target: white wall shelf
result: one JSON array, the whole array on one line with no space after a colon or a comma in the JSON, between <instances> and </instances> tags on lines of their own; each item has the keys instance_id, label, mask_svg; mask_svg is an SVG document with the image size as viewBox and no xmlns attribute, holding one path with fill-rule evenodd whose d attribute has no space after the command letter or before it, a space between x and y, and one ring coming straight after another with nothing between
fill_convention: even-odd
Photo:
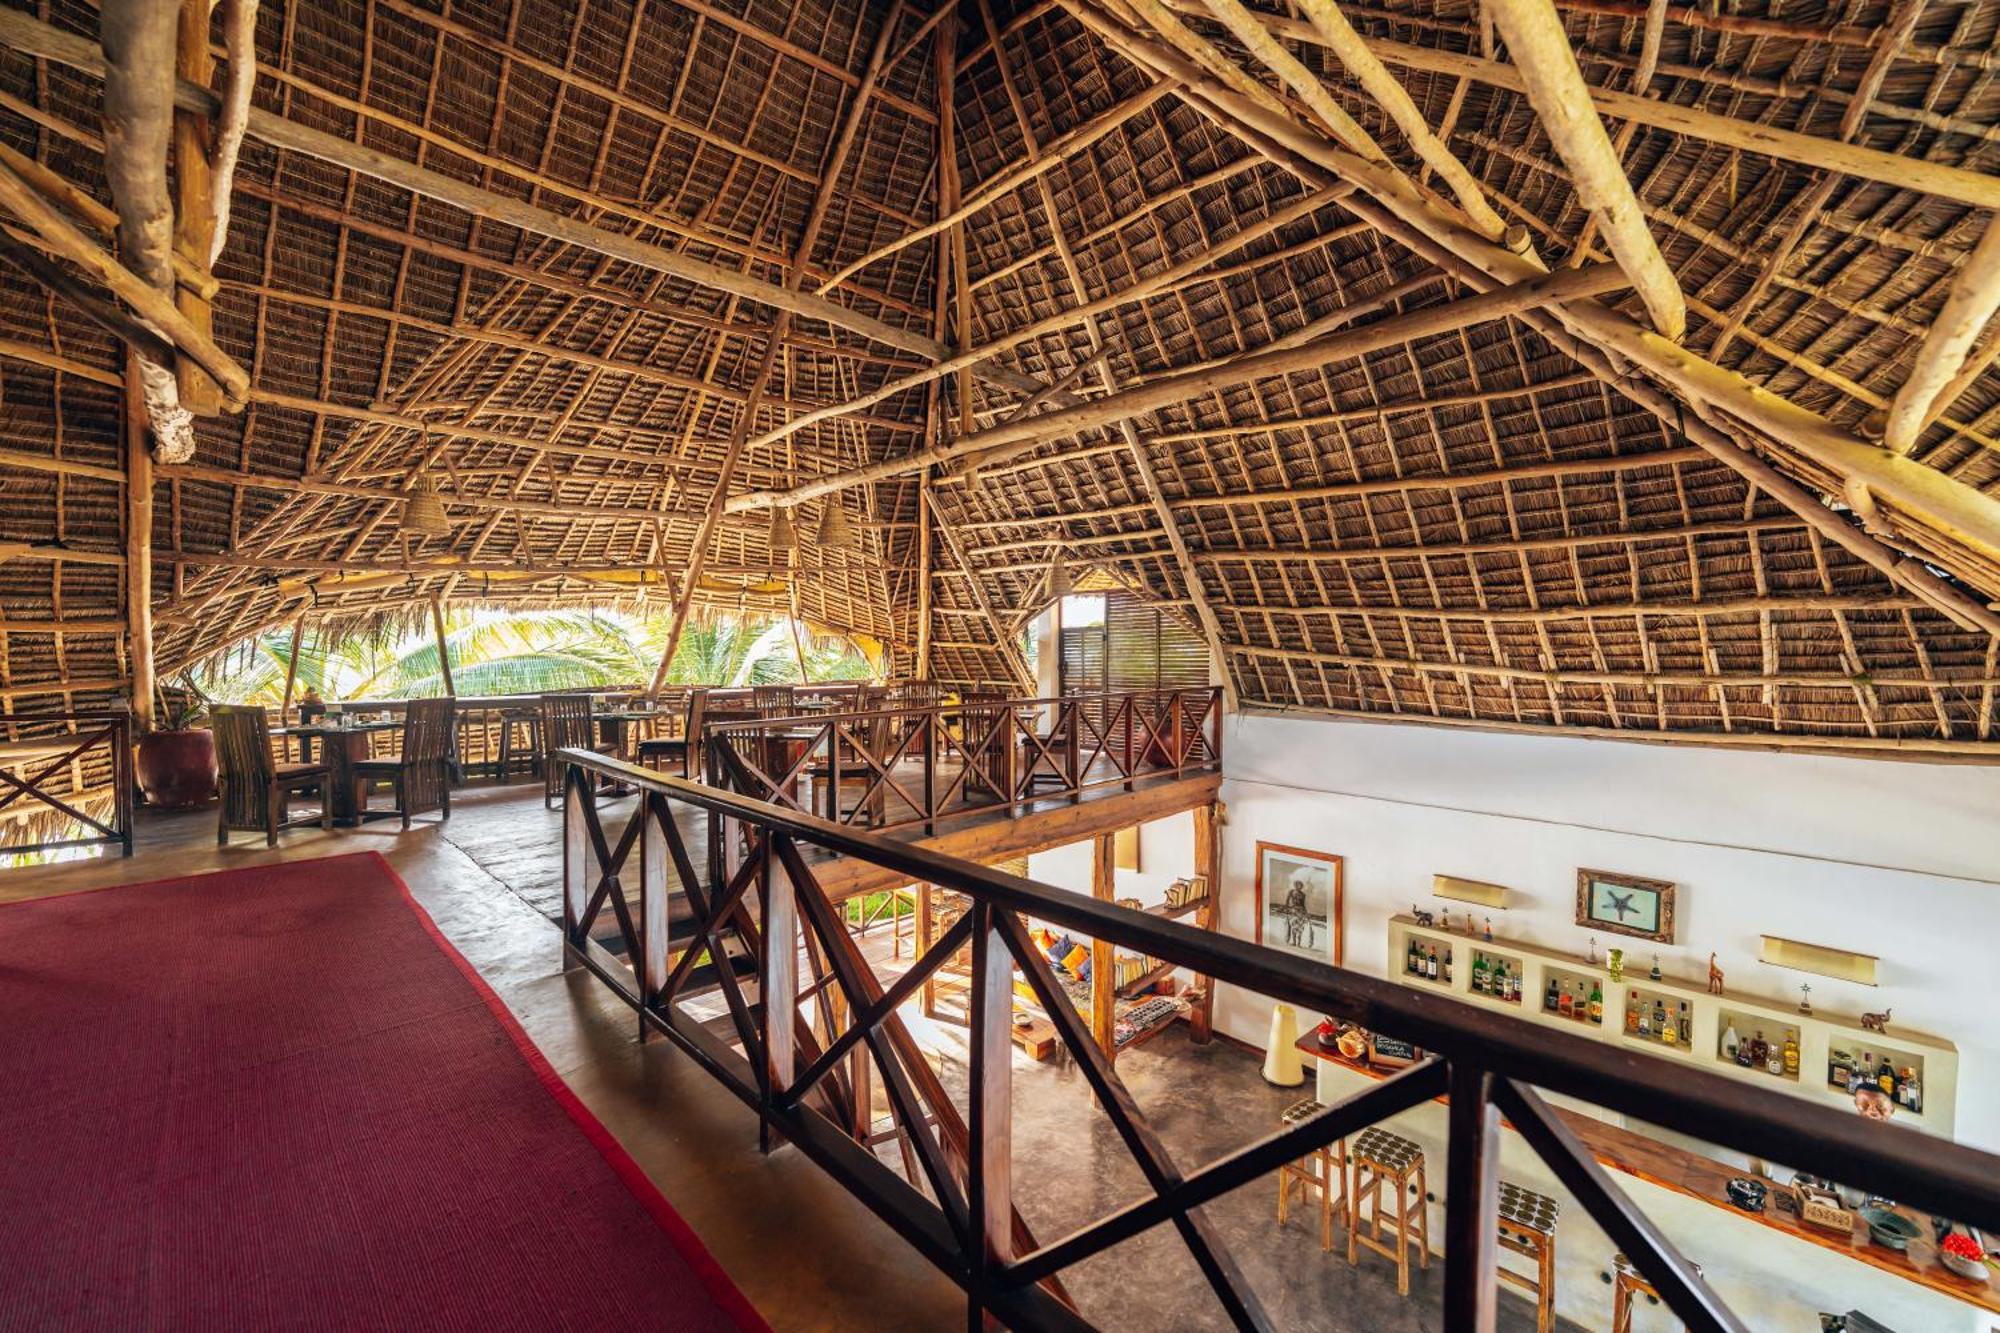
<instances>
[{"instance_id":1,"label":"white wall shelf","mask_svg":"<svg viewBox=\"0 0 2000 1333\"><path fill-rule=\"evenodd\" d=\"M1921 1109L1898 1106L1896 1122L1950 1139L1955 1133L1958 1049L1947 1040L1892 1025L1886 1034L1865 1031L1857 1016L1819 1010L1805 1015L1785 1003L1736 991L1711 993L1703 982L1667 976L1656 982L1628 959L1622 981L1612 982L1607 964L1513 940L1422 926L1407 914L1390 919L1388 947L1393 978L1417 988L1447 991L1465 1002L1592 1037L1827 1104L1851 1107L1851 1095L1827 1081L1831 1055L1844 1050L1858 1061L1866 1053L1877 1066L1885 1055L1897 1069L1915 1067L1922 1091ZM1800 1061L1795 1075L1741 1066L1722 1053L1722 1037L1732 1021L1742 1042L1750 1042L1758 1031L1781 1048L1787 1034L1796 1033ZM1649 1008L1656 999L1676 1021L1681 1004L1687 1005L1690 1033L1686 1044L1668 1044L1626 1031L1627 1000L1643 997ZM1519 969L1522 1002L1509 1002L1473 991L1473 960L1482 955ZM1550 979L1587 995L1594 984L1602 993L1602 1022L1550 1014L1543 1005ZM1425 952L1451 953L1451 982L1410 975L1406 963L1413 938Z\"/></svg>"}]
</instances>

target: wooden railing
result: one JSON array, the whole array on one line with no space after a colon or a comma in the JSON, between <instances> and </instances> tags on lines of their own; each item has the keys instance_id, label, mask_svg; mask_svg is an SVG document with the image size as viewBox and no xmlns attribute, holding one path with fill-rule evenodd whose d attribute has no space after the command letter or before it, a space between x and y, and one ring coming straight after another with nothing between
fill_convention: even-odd
<instances>
[{"instance_id":1,"label":"wooden railing","mask_svg":"<svg viewBox=\"0 0 2000 1333\"><path fill-rule=\"evenodd\" d=\"M8 738L0 743L0 815L16 811L20 803L38 806L84 829L83 835L0 845L0 856L110 845L118 845L123 855L133 854L133 781L130 713L122 711L34 715L0 718L0 729ZM54 790L56 775L98 765L112 797L108 822L86 811L78 790ZM101 746L107 752L101 757L91 753ZM21 737L23 728L36 734Z\"/></svg>"},{"instance_id":2,"label":"wooden railing","mask_svg":"<svg viewBox=\"0 0 2000 1333\"><path fill-rule=\"evenodd\" d=\"M1479 1333L1494 1327L1498 1117L1503 1114L1691 1330L1744 1328L1667 1237L1624 1194L1544 1099L1552 1092L1845 1182L1987 1230L2000 1229L2000 1157L1669 1062L1624 1056L1595 1041L1028 880L729 791L565 750L564 967L585 967L638 1011L640 1037L662 1032L758 1114L765 1148L782 1139L797 1146L968 1292L972 1327L989 1313L1015 1329L1089 1329L1060 1282L1067 1269L1159 1224L1173 1226L1238 1329L1273 1328L1203 1206L1363 1127L1446 1094L1444 1328ZM1217 1160L1191 1170L1169 1153L1027 935L1030 920L1150 955L1256 993L1413 1042L1428 1054L1404 1072ZM1049 1242L1032 1235L1013 1206L1010 1031L1015 972L1024 976L1148 1184L1146 1196ZM813 870L831 856L855 857L967 896L971 907L904 975L885 985L863 957ZM898 1013L930 974L968 945L972 953L968 1115L961 1116ZM866 1080L879 1073L906 1152L901 1173L874 1153ZM607 830L591 789L606 776L641 792L623 830ZM703 1021L719 996L726 1009L719 1032Z\"/></svg>"},{"instance_id":3,"label":"wooden railing","mask_svg":"<svg viewBox=\"0 0 2000 1333\"><path fill-rule=\"evenodd\" d=\"M945 818L1017 809L1041 801L1121 786L1130 790L1142 778L1221 770L1223 700L1220 689L1201 688L1000 700L789 717L713 720L702 725L701 767L711 784L731 787L792 810L816 813L845 826L880 829L922 824L930 832Z\"/></svg>"}]
</instances>

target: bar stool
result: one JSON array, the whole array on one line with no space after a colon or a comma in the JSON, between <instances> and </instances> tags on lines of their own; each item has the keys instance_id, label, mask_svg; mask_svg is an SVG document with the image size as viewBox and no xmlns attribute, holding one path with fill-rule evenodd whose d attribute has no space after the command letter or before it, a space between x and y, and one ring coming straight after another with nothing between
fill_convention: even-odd
<instances>
[{"instance_id":1,"label":"bar stool","mask_svg":"<svg viewBox=\"0 0 2000 1333\"><path fill-rule=\"evenodd\" d=\"M1352 1149L1353 1181L1349 1203L1348 1262L1358 1262L1358 1246L1364 1246L1397 1263L1399 1296L1409 1294L1409 1245L1417 1244L1420 1268L1429 1268L1428 1229L1424 1154L1419 1144L1375 1126L1360 1133ZM1381 1239L1383 1222L1381 1191L1385 1183L1394 1186L1397 1212L1391 1224L1394 1245ZM1363 1233L1361 1207L1365 1200L1370 1208L1367 1233ZM1413 1186L1418 1200L1413 1220L1409 1210L1409 1193Z\"/></svg>"},{"instance_id":2,"label":"bar stool","mask_svg":"<svg viewBox=\"0 0 2000 1333\"><path fill-rule=\"evenodd\" d=\"M1498 1277L1534 1294L1536 1302L1537 1333L1551 1333L1555 1323L1554 1284L1555 1265L1554 1252L1556 1226L1560 1211L1559 1201L1501 1180L1498 1189L1498 1243L1501 1248L1534 1261L1537 1269L1532 1277L1496 1267Z\"/></svg>"},{"instance_id":3,"label":"bar stool","mask_svg":"<svg viewBox=\"0 0 2000 1333\"><path fill-rule=\"evenodd\" d=\"M537 712L510 709L500 712L500 731L495 780L503 784L511 777L516 755L516 737L518 728L525 742L525 772L532 774L538 772L542 762L540 736L540 718Z\"/></svg>"},{"instance_id":4,"label":"bar stool","mask_svg":"<svg viewBox=\"0 0 2000 1333\"><path fill-rule=\"evenodd\" d=\"M1630 1333L1633 1321L1634 1296L1642 1294L1658 1301L1658 1292L1648 1279L1644 1277L1621 1251L1614 1256L1612 1333ZM1701 1275L1701 1265L1690 1261L1690 1265L1697 1276Z\"/></svg>"},{"instance_id":5,"label":"bar stool","mask_svg":"<svg viewBox=\"0 0 2000 1333\"><path fill-rule=\"evenodd\" d=\"M1316 1193L1319 1201L1322 1251L1331 1251L1335 1212L1338 1208L1344 1225L1353 1225L1347 1214L1346 1174L1347 1158L1345 1138L1316 1150L1297 1161L1284 1164L1278 1169L1278 1224L1283 1227L1287 1219L1290 1198L1295 1189L1303 1201ZM1325 1109L1318 1101L1308 1098L1294 1104L1282 1113L1281 1125L1293 1126L1311 1118Z\"/></svg>"}]
</instances>

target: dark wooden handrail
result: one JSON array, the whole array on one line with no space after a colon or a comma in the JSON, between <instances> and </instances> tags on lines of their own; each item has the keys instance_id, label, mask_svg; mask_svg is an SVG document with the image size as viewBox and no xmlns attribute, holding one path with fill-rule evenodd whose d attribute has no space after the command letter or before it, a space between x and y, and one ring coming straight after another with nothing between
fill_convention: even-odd
<instances>
[{"instance_id":1,"label":"dark wooden handrail","mask_svg":"<svg viewBox=\"0 0 2000 1333\"><path fill-rule=\"evenodd\" d=\"M796 1143L970 1291L975 1307L1031 1327L1088 1327L1059 1299L1060 1270L1155 1224L1175 1223L1240 1328L1268 1327L1195 1211L1200 1205L1367 1124L1448 1091L1453 1099L1446 1195L1446 1238L1491 1236L1494 1110L1503 1112L1691 1329L1741 1328L1696 1271L1609 1179L1541 1098L1549 1091L1873 1191L1983 1229L2000 1231L2000 1156L1568 1033L1034 881L724 789L659 774L587 751L566 750L565 959L592 971L641 1011L642 1025L667 1034L760 1113L766 1130ZM848 1047L865 1040L884 1069L906 1127L922 1113L938 1118L942 1144L962 1140L952 1179L968 1184L1005 1125L970 1134L949 1108L900 1106L919 1094L885 1071L915 1051L893 1008L961 942L955 934L902 977L888 1001L852 945L799 848L863 860L971 899L974 1001L972 1105L1003 1106L986 1080L1005 1080L1012 970L1026 974L1156 1192L1050 1245L995 1237L1008 1209L940 1207L855 1143L849 1126L808 1098ZM1195 1172L1176 1171L1024 933L1027 917L1114 944L1249 990L1416 1043L1430 1055L1423 1064ZM814 1026L795 971L799 952L766 944L804 930L810 959L839 964L814 995L837 983L865 1027L861 1038ZM1447 1327L1482 1328L1491 1247L1447 1244ZM675 1008L703 966L730 995L746 1060ZM613 841L599 823L592 778L609 778L643 793L632 823ZM675 804L707 815L711 851L705 874L694 870L672 818ZM694 909L697 931L671 940L645 926L670 919L655 896L680 892ZM606 907L617 917L631 967L591 934ZM761 991L751 1006L731 969L708 961L734 954ZM986 1185L1004 1187L1006 1164L994 1161ZM638 886L637 912L625 899L625 884Z\"/></svg>"}]
</instances>

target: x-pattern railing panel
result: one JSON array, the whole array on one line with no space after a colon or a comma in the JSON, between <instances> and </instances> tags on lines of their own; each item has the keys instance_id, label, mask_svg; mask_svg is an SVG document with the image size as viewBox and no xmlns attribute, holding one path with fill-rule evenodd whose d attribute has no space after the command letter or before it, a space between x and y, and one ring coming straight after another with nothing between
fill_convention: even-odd
<instances>
[{"instance_id":1,"label":"x-pattern railing panel","mask_svg":"<svg viewBox=\"0 0 2000 1333\"><path fill-rule=\"evenodd\" d=\"M1236 1328L1270 1328L1270 1319L1202 1211L1217 1199L1320 1147L1440 1095L1447 1096L1445 1305L1448 1328L1492 1327L1498 1119L1501 1113L1690 1329L1732 1331L1743 1327L1690 1264L1615 1184L1536 1089L1544 1088L1845 1180L1984 1228L2000 1227L2000 1158L1897 1127L1884 1127L1705 1073L1620 1060L1592 1041L1056 889L724 792L571 750L566 856L585 872L566 886L587 922L636 840L629 829L613 845L588 813L587 770L650 787L640 816L639 987L584 933L565 930L567 948L756 1110L766 1139L795 1142L970 1292L972 1306L1022 1327L1087 1328L1059 1284L1063 1271L1155 1226L1173 1226ZM1028 917L1414 1042L1433 1054L1402 1073L1189 1172L1172 1158L1027 934ZM1045 1244L1033 1238L1012 1206L1009 1033L1015 970L1023 975L1150 1188L1147 1195ZM803 855L803 846L856 857L969 896L971 908L886 988L874 975ZM898 1011L943 964L969 946L973 955L970 1120L961 1119ZM837 1084L844 1066L864 1059L879 1075L915 1165L906 1179L877 1158ZM754 1003L735 989L735 968L722 965L706 984L731 998L741 1053L722 1047L675 1007L692 991L697 957L722 954L736 941L760 991ZM671 816L674 804L706 811L712 834L742 849L728 875L701 882ZM652 898L683 891L695 911L692 936L663 984L651 984L665 964L664 912ZM1187 716L1183 741L1216 724L1212 716ZM827 1016L838 996L846 1025Z\"/></svg>"},{"instance_id":2,"label":"x-pattern railing panel","mask_svg":"<svg viewBox=\"0 0 2000 1333\"><path fill-rule=\"evenodd\" d=\"M0 856L49 850L119 844L123 855L130 856L133 848L133 782L130 714L120 712L103 713L71 713L0 717L0 732L15 736L21 727L68 726L69 732L36 738L30 742L61 750L52 759L40 754L30 762L40 765L23 777L0 766L0 812L23 800L45 806L89 831L85 836L61 838L28 844L0 845ZM55 776L81 763L98 747L102 745L113 809L108 823L78 807L74 793L59 794L48 788Z\"/></svg>"}]
</instances>

